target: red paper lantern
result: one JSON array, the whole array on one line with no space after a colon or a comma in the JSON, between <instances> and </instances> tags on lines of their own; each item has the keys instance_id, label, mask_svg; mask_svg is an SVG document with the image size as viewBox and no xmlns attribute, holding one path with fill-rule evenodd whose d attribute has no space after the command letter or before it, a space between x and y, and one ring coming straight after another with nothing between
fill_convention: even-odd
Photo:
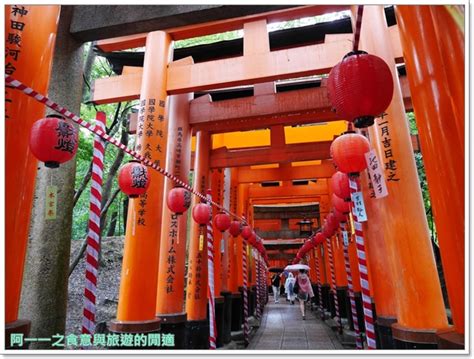
<instances>
[{"instance_id":1,"label":"red paper lantern","mask_svg":"<svg viewBox=\"0 0 474 359\"><path fill-rule=\"evenodd\" d=\"M242 223L239 221L235 221L237 220L230 222L229 233L234 237L236 237L240 235L242 231Z\"/></svg>"},{"instance_id":2,"label":"red paper lantern","mask_svg":"<svg viewBox=\"0 0 474 359\"><path fill-rule=\"evenodd\" d=\"M132 160L120 168L118 176L118 184L122 192L131 198L135 198L145 193L150 185L150 179L147 168L146 166L135 160Z\"/></svg>"},{"instance_id":3,"label":"red paper lantern","mask_svg":"<svg viewBox=\"0 0 474 359\"><path fill-rule=\"evenodd\" d=\"M336 230L339 228L339 223L340 223L336 217L333 213L330 213L327 218L327 220L330 226Z\"/></svg>"},{"instance_id":4,"label":"red paper lantern","mask_svg":"<svg viewBox=\"0 0 474 359\"><path fill-rule=\"evenodd\" d=\"M252 232L253 232L251 227L247 225L246 225L242 228L241 235L244 239L248 240L252 234Z\"/></svg>"},{"instance_id":5,"label":"red paper lantern","mask_svg":"<svg viewBox=\"0 0 474 359\"><path fill-rule=\"evenodd\" d=\"M331 225L326 222L322 229L322 234L327 238L328 238L332 237L335 233L335 228L331 227Z\"/></svg>"},{"instance_id":6,"label":"red paper lantern","mask_svg":"<svg viewBox=\"0 0 474 359\"><path fill-rule=\"evenodd\" d=\"M313 242L311 240L307 240L300 249L303 255L305 254L314 247Z\"/></svg>"},{"instance_id":7,"label":"red paper lantern","mask_svg":"<svg viewBox=\"0 0 474 359\"><path fill-rule=\"evenodd\" d=\"M255 231L252 230L251 233L250 237L248 239L248 244L254 247L257 247L258 242L257 237Z\"/></svg>"},{"instance_id":8,"label":"red paper lantern","mask_svg":"<svg viewBox=\"0 0 474 359\"><path fill-rule=\"evenodd\" d=\"M347 222L347 215L343 213L336 209L333 210L333 215L337 220L339 223L343 223Z\"/></svg>"},{"instance_id":9,"label":"red paper lantern","mask_svg":"<svg viewBox=\"0 0 474 359\"><path fill-rule=\"evenodd\" d=\"M167 205L170 211L179 215L183 213L190 207L191 201L191 193L183 187L175 187L168 192L167 199Z\"/></svg>"},{"instance_id":10,"label":"red paper lantern","mask_svg":"<svg viewBox=\"0 0 474 359\"><path fill-rule=\"evenodd\" d=\"M389 106L393 95L394 85L391 70L384 60L376 56L368 54L362 51L348 53L341 62L334 66L329 75L327 84L330 102L336 110L337 114L353 122L356 127L361 128L373 125L374 118L382 114Z\"/></svg>"},{"instance_id":11,"label":"red paper lantern","mask_svg":"<svg viewBox=\"0 0 474 359\"><path fill-rule=\"evenodd\" d=\"M206 203L199 203L194 206L192 212L192 216L195 222L199 224L201 226L207 225L211 220L211 207Z\"/></svg>"},{"instance_id":12,"label":"red paper lantern","mask_svg":"<svg viewBox=\"0 0 474 359\"><path fill-rule=\"evenodd\" d=\"M332 158L339 171L348 174L358 173L367 168L367 165L365 155L370 149L369 141L362 135L348 132L336 138L332 143L330 147L330 150Z\"/></svg>"},{"instance_id":13,"label":"red paper lantern","mask_svg":"<svg viewBox=\"0 0 474 359\"><path fill-rule=\"evenodd\" d=\"M318 232L313 238L313 243L316 245L320 245L324 243L326 238L325 237L322 232Z\"/></svg>"},{"instance_id":14,"label":"red paper lantern","mask_svg":"<svg viewBox=\"0 0 474 359\"><path fill-rule=\"evenodd\" d=\"M44 162L46 167L53 168L57 168L60 164L68 161L74 157L77 151L78 145L78 132L72 124L66 121L63 117L55 115L50 115L45 118L37 120L33 125L30 132L29 144L32 153L39 161Z\"/></svg>"},{"instance_id":15,"label":"red paper lantern","mask_svg":"<svg viewBox=\"0 0 474 359\"><path fill-rule=\"evenodd\" d=\"M229 215L224 212L219 212L214 218L214 224L219 231L221 232L225 232L229 228L231 224L231 220Z\"/></svg>"},{"instance_id":16,"label":"red paper lantern","mask_svg":"<svg viewBox=\"0 0 474 359\"><path fill-rule=\"evenodd\" d=\"M332 203L335 209L340 212L344 214L348 214L350 211L350 202L347 202L342 199L334 194L332 196Z\"/></svg>"},{"instance_id":17,"label":"red paper lantern","mask_svg":"<svg viewBox=\"0 0 474 359\"><path fill-rule=\"evenodd\" d=\"M334 173L331 179L331 185L334 193L339 197L345 200L350 200L350 194L349 179L348 175L339 171L335 173Z\"/></svg>"}]
</instances>

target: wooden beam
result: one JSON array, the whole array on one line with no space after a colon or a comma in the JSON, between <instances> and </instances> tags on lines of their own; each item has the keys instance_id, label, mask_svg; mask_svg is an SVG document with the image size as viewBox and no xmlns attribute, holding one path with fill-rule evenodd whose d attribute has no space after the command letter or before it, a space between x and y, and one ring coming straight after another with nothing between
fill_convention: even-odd
<instances>
[{"instance_id":1,"label":"wooden beam","mask_svg":"<svg viewBox=\"0 0 474 359\"><path fill-rule=\"evenodd\" d=\"M274 197L278 197L282 198L289 197L293 198L300 197L307 197L312 196L314 197L328 194L327 183L318 183L314 185L298 186L286 186L272 187L250 186L249 189L249 199L268 198Z\"/></svg>"},{"instance_id":2,"label":"wooden beam","mask_svg":"<svg viewBox=\"0 0 474 359\"><path fill-rule=\"evenodd\" d=\"M267 147L258 147L239 149L234 149L230 150L224 147L211 151L210 160L210 168L238 167L274 163L281 163L316 160L324 160L329 158L329 149L332 141L323 141L321 142L314 142L291 144L279 148Z\"/></svg>"},{"instance_id":3,"label":"wooden beam","mask_svg":"<svg viewBox=\"0 0 474 359\"><path fill-rule=\"evenodd\" d=\"M350 9L348 5L312 5L308 6L302 6L286 9L250 15L240 17L231 19L227 19L185 26L166 29L165 31L169 33L174 41L224 32L229 31L242 29L245 23L265 19L268 23L292 20L305 17L320 15L326 13L341 11ZM145 42L147 33L141 33L139 34L119 37L103 40L99 40L96 45L99 49L105 52L116 51L145 46Z\"/></svg>"},{"instance_id":4,"label":"wooden beam","mask_svg":"<svg viewBox=\"0 0 474 359\"><path fill-rule=\"evenodd\" d=\"M238 170L238 183L254 183L270 181L277 181L300 180L318 178L329 178L334 174L335 170L333 164L329 161L323 161L321 165L305 166L296 166L289 169L274 168L262 169L254 169L243 167Z\"/></svg>"}]
</instances>

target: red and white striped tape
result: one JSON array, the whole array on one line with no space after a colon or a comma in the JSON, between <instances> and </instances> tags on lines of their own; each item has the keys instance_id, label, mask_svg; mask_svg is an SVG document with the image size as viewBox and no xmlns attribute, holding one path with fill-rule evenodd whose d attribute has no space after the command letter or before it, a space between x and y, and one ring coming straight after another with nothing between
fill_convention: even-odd
<instances>
[{"instance_id":1,"label":"red and white striped tape","mask_svg":"<svg viewBox=\"0 0 474 359\"><path fill-rule=\"evenodd\" d=\"M354 291L353 286L353 282L350 265L349 255L348 250L348 246L344 244L343 246L344 252L345 268L347 277L349 296L350 300L351 312L354 329L356 336L356 349L363 349L362 338L361 339L360 329L358 323L357 309L356 307ZM344 232L345 228L345 225L341 223L341 228Z\"/></svg>"},{"instance_id":2,"label":"red and white striped tape","mask_svg":"<svg viewBox=\"0 0 474 359\"><path fill-rule=\"evenodd\" d=\"M370 285L369 281L365 247L363 234L362 225L357 219L357 215L354 209L354 205L352 202L352 213L354 222L356 243L357 250L358 264L360 275L361 290L363 307L365 325L366 329L367 345L368 349L376 349L376 338L374 324L374 320L370 295ZM359 174L349 176L349 181L351 194L360 191Z\"/></svg>"},{"instance_id":3,"label":"red and white striped tape","mask_svg":"<svg viewBox=\"0 0 474 359\"><path fill-rule=\"evenodd\" d=\"M358 51L359 44L360 38L361 28L363 13L364 7L363 5L359 5L358 7L356 21L354 36L353 52L354 51Z\"/></svg>"},{"instance_id":4,"label":"red and white striped tape","mask_svg":"<svg viewBox=\"0 0 474 359\"><path fill-rule=\"evenodd\" d=\"M242 263L243 275L243 297L244 311L243 326L243 330L245 346L249 345L249 326L248 319L249 315L248 300L248 286L247 253L247 241L243 238L243 259Z\"/></svg>"},{"instance_id":5,"label":"red and white striped tape","mask_svg":"<svg viewBox=\"0 0 474 359\"><path fill-rule=\"evenodd\" d=\"M208 264L208 276L209 310L209 329L210 327L209 336L209 349L216 349L216 342L217 334L215 316L215 300L214 273L214 259L213 255L214 251L213 230L212 222L210 220L207 225L207 242ZM210 192L212 192L208 190L207 198L209 203L211 203L212 199ZM210 206L211 217L212 219L212 206Z\"/></svg>"},{"instance_id":6,"label":"red and white striped tape","mask_svg":"<svg viewBox=\"0 0 474 359\"><path fill-rule=\"evenodd\" d=\"M82 328L82 334L94 334L96 323L95 319L96 309L97 283L99 263L100 241L101 232L100 227L100 218L102 195L103 174L104 162L105 145L99 136L95 136L94 141L92 168L92 178L90 196L90 206L86 254L86 266L84 296L84 302ZM104 112L97 112L96 117L96 127L105 133L106 121L106 116Z\"/></svg>"},{"instance_id":7,"label":"red and white striped tape","mask_svg":"<svg viewBox=\"0 0 474 359\"><path fill-rule=\"evenodd\" d=\"M339 305L337 295L336 282L335 269L333 253L332 248L331 240L330 238L326 238L327 249L329 262L330 266L330 271L332 288L330 288L332 292L334 301L336 316L335 315L336 324L337 322L339 332L342 332L342 323L341 321Z\"/></svg>"},{"instance_id":8,"label":"red and white striped tape","mask_svg":"<svg viewBox=\"0 0 474 359\"><path fill-rule=\"evenodd\" d=\"M258 253L255 259L256 261L256 315L257 319L261 319L261 303L263 299L262 297L261 284L261 279L262 281L261 274L261 267L260 262L259 255Z\"/></svg>"},{"instance_id":9,"label":"red and white striped tape","mask_svg":"<svg viewBox=\"0 0 474 359\"><path fill-rule=\"evenodd\" d=\"M323 301L321 275L319 257L319 255L315 255L315 263L317 276L318 296L319 296L318 300L318 304L320 312L320 316L323 321L325 318L324 310L323 305ZM314 249L317 251L320 249L316 248Z\"/></svg>"},{"instance_id":10,"label":"red and white striped tape","mask_svg":"<svg viewBox=\"0 0 474 359\"><path fill-rule=\"evenodd\" d=\"M196 191L187 183L171 174L161 167L153 163L135 151L128 148L117 140L106 134L104 130L96 129L93 126L65 108L54 102L45 96L28 87L19 81L8 75L5 75L5 82L12 87L19 90L43 104L59 113L81 126L92 132L106 141L114 145L145 165L152 168L168 178L178 185L183 187L190 192L205 202L208 202L206 196ZM245 219L230 211L219 204L211 200L210 204L216 207L220 210L241 221L244 225L248 224Z\"/></svg>"}]
</instances>

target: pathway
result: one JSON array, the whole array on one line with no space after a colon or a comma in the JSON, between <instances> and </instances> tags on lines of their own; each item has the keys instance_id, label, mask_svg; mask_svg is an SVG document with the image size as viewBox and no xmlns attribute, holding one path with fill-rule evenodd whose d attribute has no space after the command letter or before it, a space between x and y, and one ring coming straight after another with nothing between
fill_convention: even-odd
<instances>
[{"instance_id":1,"label":"pathway","mask_svg":"<svg viewBox=\"0 0 474 359\"><path fill-rule=\"evenodd\" d=\"M323 350L334 349L344 349L330 328L316 316L316 312L307 309L306 320L302 320L298 302L291 306L284 298L280 298L280 304L274 304L271 296L270 300L265 309L260 327L251 341L248 349L260 350L297 349Z\"/></svg>"}]
</instances>

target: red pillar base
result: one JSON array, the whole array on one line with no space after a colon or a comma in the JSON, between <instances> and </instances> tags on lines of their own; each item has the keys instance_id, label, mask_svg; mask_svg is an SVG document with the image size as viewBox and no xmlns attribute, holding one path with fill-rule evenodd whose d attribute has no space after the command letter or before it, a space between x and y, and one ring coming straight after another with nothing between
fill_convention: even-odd
<instances>
[{"instance_id":1,"label":"red pillar base","mask_svg":"<svg viewBox=\"0 0 474 359\"><path fill-rule=\"evenodd\" d=\"M161 325L160 332L163 334L174 334L174 340L175 346L168 349L185 349L186 345L185 337L186 329L187 313L177 313L175 314L163 314L158 316L161 322L160 325Z\"/></svg>"},{"instance_id":2,"label":"red pillar base","mask_svg":"<svg viewBox=\"0 0 474 359\"><path fill-rule=\"evenodd\" d=\"M392 333L395 345L395 349L436 349L439 347L437 345L436 330L424 329L416 329L404 327L397 323L393 323L392 326Z\"/></svg>"},{"instance_id":3,"label":"red pillar base","mask_svg":"<svg viewBox=\"0 0 474 359\"><path fill-rule=\"evenodd\" d=\"M31 325L31 321L22 319L19 319L13 322L5 324L5 349L28 349L29 342L26 342L23 340L23 345L20 346L15 343L12 347L10 340L12 334L23 334L23 338L27 337L29 334Z\"/></svg>"},{"instance_id":4,"label":"red pillar base","mask_svg":"<svg viewBox=\"0 0 474 359\"><path fill-rule=\"evenodd\" d=\"M139 334L160 333L161 325L161 320L157 318L158 319L143 321L123 321L113 320L107 323L109 333L121 334L124 333L135 334ZM140 349L162 349L161 345L145 345L140 347ZM134 349L133 347L119 346L117 347L107 347L110 349ZM171 349L169 348L163 348L166 349Z\"/></svg>"},{"instance_id":5,"label":"red pillar base","mask_svg":"<svg viewBox=\"0 0 474 359\"><path fill-rule=\"evenodd\" d=\"M438 349L465 349L464 341L465 341L464 335L458 333L451 328L445 330L441 330L436 333L438 344Z\"/></svg>"}]
</instances>

